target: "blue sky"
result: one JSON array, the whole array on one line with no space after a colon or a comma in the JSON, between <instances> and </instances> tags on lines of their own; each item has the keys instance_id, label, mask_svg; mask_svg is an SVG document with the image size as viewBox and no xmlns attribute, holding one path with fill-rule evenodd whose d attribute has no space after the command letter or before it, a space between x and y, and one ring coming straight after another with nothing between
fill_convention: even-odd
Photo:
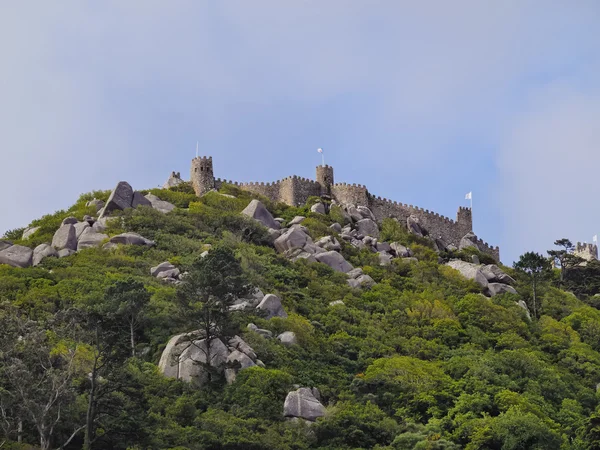
<instances>
[{"instance_id":1,"label":"blue sky","mask_svg":"<svg viewBox=\"0 0 600 450\"><path fill-rule=\"evenodd\" d=\"M4 2L0 7L0 172L0 232L27 225L33 218L70 206L81 192L111 188L118 180L127 180L138 189L161 185L173 169L186 176L198 140L203 155L213 155L216 176L243 181L270 181L294 174L312 178L320 158L315 149L322 146L338 180L366 184L373 193L454 217L467 192L473 191L475 232L490 244L500 245L504 262L509 263L525 250L544 251L560 236L588 242L600 229L597 170L600 160L600 4L596 1L392 1L179 1L165 2L141 0L125 2L39 2L34 8L23 2Z\"/></svg>"}]
</instances>

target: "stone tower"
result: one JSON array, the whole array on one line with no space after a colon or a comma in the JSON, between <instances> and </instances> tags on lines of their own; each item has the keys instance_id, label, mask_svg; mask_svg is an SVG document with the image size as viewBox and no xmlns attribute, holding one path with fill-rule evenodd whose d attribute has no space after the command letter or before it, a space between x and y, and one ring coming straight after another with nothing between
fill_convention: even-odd
<instances>
[{"instance_id":1,"label":"stone tower","mask_svg":"<svg viewBox=\"0 0 600 450\"><path fill-rule=\"evenodd\" d=\"M588 261L598 260L598 248L596 244L580 243L578 242L575 249L574 254Z\"/></svg>"},{"instance_id":2,"label":"stone tower","mask_svg":"<svg viewBox=\"0 0 600 450\"><path fill-rule=\"evenodd\" d=\"M320 184L321 188L321 195L331 196L331 188L334 183L334 174L333 167L326 165L321 165L316 167L316 181Z\"/></svg>"},{"instance_id":3,"label":"stone tower","mask_svg":"<svg viewBox=\"0 0 600 450\"><path fill-rule=\"evenodd\" d=\"M459 225L461 234L466 234L473 231L472 212L471 208L467 207L459 207L457 214L457 222Z\"/></svg>"},{"instance_id":4,"label":"stone tower","mask_svg":"<svg viewBox=\"0 0 600 450\"><path fill-rule=\"evenodd\" d=\"M201 196L215 188L215 181L214 177L212 157L197 157L192 160L190 180L197 196Z\"/></svg>"}]
</instances>

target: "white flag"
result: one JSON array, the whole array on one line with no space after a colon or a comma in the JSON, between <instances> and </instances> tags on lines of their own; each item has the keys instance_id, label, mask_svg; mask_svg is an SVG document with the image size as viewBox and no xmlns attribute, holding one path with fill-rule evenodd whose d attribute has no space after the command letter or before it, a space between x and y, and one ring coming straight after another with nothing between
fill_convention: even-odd
<instances>
[{"instance_id":1,"label":"white flag","mask_svg":"<svg viewBox=\"0 0 600 450\"><path fill-rule=\"evenodd\" d=\"M593 242L597 243L598 241L598 237L599 236L595 235L593 237Z\"/></svg>"},{"instance_id":2,"label":"white flag","mask_svg":"<svg viewBox=\"0 0 600 450\"><path fill-rule=\"evenodd\" d=\"M470 192L466 194L465 199L470 200L472 199L472 192Z\"/></svg>"},{"instance_id":3,"label":"white flag","mask_svg":"<svg viewBox=\"0 0 600 450\"><path fill-rule=\"evenodd\" d=\"M316 150L320 153L323 153L323 149L322 148L318 148L318 150Z\"/></svg>"}]
</instances>

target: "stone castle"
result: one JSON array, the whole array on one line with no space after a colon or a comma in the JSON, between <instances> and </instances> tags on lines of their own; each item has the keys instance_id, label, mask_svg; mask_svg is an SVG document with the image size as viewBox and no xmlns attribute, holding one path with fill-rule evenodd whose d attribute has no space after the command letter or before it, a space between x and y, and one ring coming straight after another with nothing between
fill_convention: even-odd
<instances>
[{"instance_id":1,"label":"stone castle","mask_svg":"<svg viewBox=\"0 0 600 450\"><path fill-rule=\"evenodd\" d=\"M291 206L297 206L305 204L308 198L312 196L329 198L341 204L349 204L369 207L378 221L391 217L406 223L409 216L417 217L421 226L426 230L432 238L443 240L446 244L458 247L463 237L472 231L472 213L470 208L460 206L455 220L442 216L435 212L372 195L364 185L341 183L334 183L334 168L328 165L316 167L316 180L293 176L269 183L245 182L229 181L214 177L212 157L197 157L192 160L190 180L198 197L214 189L219 189L223 183L234 185L241 189L266 197L275 202L282 202ZM493 247L479 239L474 239L479 249L499 261L499 247ZM182 182L179 173L173 172L165 187L172 186Z\"/></svg>"}]
</instances>

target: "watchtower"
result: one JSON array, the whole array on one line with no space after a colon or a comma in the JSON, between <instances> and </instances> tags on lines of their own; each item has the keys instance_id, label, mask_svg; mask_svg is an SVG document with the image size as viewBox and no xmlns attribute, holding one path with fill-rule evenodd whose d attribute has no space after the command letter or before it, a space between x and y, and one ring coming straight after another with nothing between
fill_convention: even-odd
<instances>
[{"instance_id":1,"label":"watchtower","mask_svg":"<svg viewBox=\"0 0 600 450\"><path fill-rule=\"evenodd\" d=\"M468 207L459 207L457 214L457 223L459 224L461 232L463 235L473 231L472 210Z\"/></svg>"},{"instance_id":2,"label":"watchtower","mask_svg":"<svg viewBox=\"0 0 600 450\"><path fill-rule=\"evenodd\" d=\"M331 188L334 183L334 174L333 167L326 165L321 165L316 167L316 181L320 184L321 188L321 195L331 196Z\"/></svg>"},{"instance_id":3,"label":"watchtower","mask_svg":"<svg viewBox=\"0 0 600 450\"><path fill-rule=\"evenodd\" d=\"M192 160L191 167L191 172L190 179L196 195L200 197L215 188L215 181L214 177L212 157L197 157Z\"/></svg>"},{"instance_id":4,"label":"watchtower","mask_svg":"<svg viewBox=\"0 0 600 450\"><path fill-rule=\"evenodd\" d=\"M588 261L598 260L598 249L597 245L593 244L585 243L581 243L577 242L574 254Z\"/></svg>"}]
</instances>

